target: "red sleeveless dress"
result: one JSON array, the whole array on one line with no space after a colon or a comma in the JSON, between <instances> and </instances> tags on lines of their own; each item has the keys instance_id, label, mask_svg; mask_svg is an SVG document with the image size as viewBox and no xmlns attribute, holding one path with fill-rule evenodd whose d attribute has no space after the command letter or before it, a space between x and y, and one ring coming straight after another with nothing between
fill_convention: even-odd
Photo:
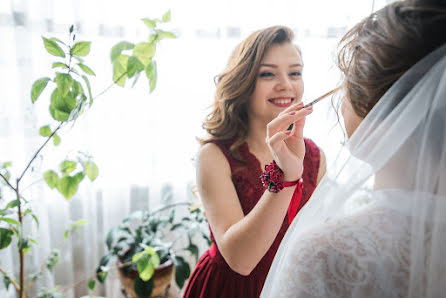
<instances>
[{"instance_id":1,"label":"red sleeveless dress","mask_svg":"<svg viewBox=\"0 0 446 298\"><path fill-rule=\"evenodd\" d=\"M250 275L244 276L233 271L225 261L218 248L211 232L212 246L201 257L190 277L183 298L212 298L216 297L223 298L250 298L259 297L268 272L281 241L288 227L288 214L283 221L281 228L272 245ZM245 216L251 211L265 191L260 180L263 169L259 161L249 150L247 142L239 147L239 154L247 163L247 167L230 156L229 148L233 141L225 142L214 142L224 154L230 165L233 181ZM306 154L304 160L303 184L302 197L298 209L299 211L308 200L316 187L320 158L319 148L311 140L305 139Z\"/></svg>"}]
</instances>

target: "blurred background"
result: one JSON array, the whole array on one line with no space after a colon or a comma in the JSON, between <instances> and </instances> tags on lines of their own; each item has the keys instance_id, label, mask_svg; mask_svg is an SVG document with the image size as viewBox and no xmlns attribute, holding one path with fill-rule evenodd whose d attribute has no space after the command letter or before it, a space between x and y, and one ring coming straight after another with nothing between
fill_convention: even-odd
<instances>
[{"instance_id":1,"label":"blurred background","mask_svg":"<svg viewBox=\"0 0 446 298\"><path fill-rule=\"evenodd\" d=\"M119 41L139 42L147 38L148 30L140 18L159 18L170 8L172 19L161 28L175 33L178 38L161 40L155 57L158 67L158 82L155 91L150 94L147 80L142 77L133 89L128 83L125 88L115 86L96 99L90 110L78 120L75 127L68 126L60 134L62 141L59 147L50 146L45 149L45 158L38 158L23 184L28 185L23 194L31 198L40 220L40 226L29 225L37 235L38 245L30 258L29 271L38 266L72 221L85 217L90 223L65 244L55 276L45 274L40 286L51 288L56 284L68 284L92 274L105 250L104 241L106 232L134 210L152 210L167 202L196 200L191 191L195 182L194 156L198 149L197 137L205 135L201 125L212 104L215 90L214 77L223 70L233 48L253 31L273 25L286 25L293 29L296 35L295 42L301 47L305 66L303 75L305 84L304 101L309 101L337 86L340 80L340 74L335 65L337 44L345 32L364 17L391 1L387 0L315 0L311 1L221 0L171 0L157 1L135 0L118 1L112 0L0 0L0 131L0 162L13 161L11 173L20 173L45 139L38 134L40 126L52 123L47 112L50 93L43 93L36 104L31 104L30 93L32 83L37 79L51 74L52 57L45 51L41 36L67 39L69 25L74 24L78 40L92 41L91 50L85 61L97 75L90 79L93 96L97 95L112 83L111 47ZM44 171L57 167L60 161L75 154L79 149L92 155L99 168L99 176L94 183L83 183L79 192L69 201L42 183L35 183ZM325 152L328 164L334 159L344 138L329 99L316 106L305 127L305 135L315 141ZM18 256L10 247L0 251L0 267L11 272L17 272ZM120 297L119 284L109 277L106 287L96 288L95 293L108 297ZM79 297L87 293L84 285L68 293L68 297ZM11 286L8 291L0 284L0 297L15 297ZM3 196L11 195L4 191Z\"/></svg>"}]
</instances>

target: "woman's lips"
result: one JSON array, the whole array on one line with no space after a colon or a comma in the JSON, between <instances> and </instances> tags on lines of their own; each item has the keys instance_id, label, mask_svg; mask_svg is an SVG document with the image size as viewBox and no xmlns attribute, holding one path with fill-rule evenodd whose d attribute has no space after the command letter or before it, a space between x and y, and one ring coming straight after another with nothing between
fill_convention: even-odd
<instances>
[{"instance_id":1,"label":"woman's lips","mask_svg":"<svg viewBox=\"0 0 446 298\"><path fill-rule=\"evenodd\" d=\"M294 99L295 98L289 97L278 97L276 98L272 98L268 100L268 101L276 106L281 107L289 107L292 103Z\"/></svg>"}]
</instances>

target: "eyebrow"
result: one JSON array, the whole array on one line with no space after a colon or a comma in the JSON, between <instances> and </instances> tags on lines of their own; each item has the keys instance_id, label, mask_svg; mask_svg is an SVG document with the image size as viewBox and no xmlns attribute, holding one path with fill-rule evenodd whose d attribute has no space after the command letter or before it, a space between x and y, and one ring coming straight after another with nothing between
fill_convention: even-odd
<instances>
[{"instance_id":1,"label":"eyebrow","mask_svg":"<svg viewBox=\"0 0 446 298\"><path fill-rule=\"evenodd\" d=\"M278 68L278 66L274 64L264 64L266 63L259 65L261 66L271 67L274 68ZM291 67L302 67L302 64L298 63L299 64L293 64L289 66Z\"/></svg>"}]
</instances>

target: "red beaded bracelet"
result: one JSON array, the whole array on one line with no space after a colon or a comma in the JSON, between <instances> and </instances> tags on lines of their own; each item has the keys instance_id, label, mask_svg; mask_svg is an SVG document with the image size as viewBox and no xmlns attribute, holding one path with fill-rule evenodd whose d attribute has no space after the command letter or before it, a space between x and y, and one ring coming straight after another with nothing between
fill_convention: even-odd
<instances>
[{"instance_id":1,"label":"red beaded bracelet","mask_svg":"<svg viewBox=\"0 0 446 298\"><path fill-rule=\"evenodd\" d=\"M263 186L271 192L276 193L283 189L284 187L288 187L296 185L301 179L294 181L283 181L284 176L282 171L274 160L270 164L265 166L265 170L261 176L260 176Z\"/></svg>"}]
</instances>

